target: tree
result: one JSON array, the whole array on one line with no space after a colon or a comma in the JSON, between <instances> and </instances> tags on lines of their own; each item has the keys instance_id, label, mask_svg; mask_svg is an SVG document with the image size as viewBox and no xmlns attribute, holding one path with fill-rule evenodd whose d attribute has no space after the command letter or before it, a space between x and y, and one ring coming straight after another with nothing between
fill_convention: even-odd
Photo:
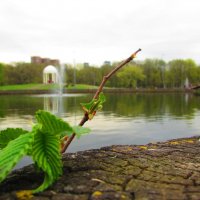
<instances>
[{"instance_id":1,"label":"tree","mask_svg":"<svg viewBox=\"0 0 200 200\"><path fill-rule=\"evenodd\" d=\"M143 80L145 79L145 75L143 73L142 69L137 66L134 66L130 65L128 66L118 73L117 75L120 79L121 86L125 87L134 88L132 87L137 87L137 81L139 80Z\"/></svg>"},{"instance_id":2,"label":"tree","mask_svg":"<svg viewBox=\"0 0 200 200\"><path fill-rule=\"evenodd\" d=\"M5 65L2 63L0 63L0 85L4 85L5 83Z\"/></svg>"},{"instance_id":3,"label":"tree","mask_svg":"<svg viewBox=\"0 0 200 200\"><path fill-rule=\"evenodd\" d=\"M7 84L17 84L34 83L42 83L42 75L43 69L45 66L44 64L40 64L24 63L15 63L15 65L7 65L5 68L5 79Z\"/></svg>"},{"instance_id":4,"label":"tree","mask_svg":"<svg viewBox=\"0 0 200 200\"><path fill-rule=\"evenodd\" d=\"M146 59L142 65L140 66L143 68L144 74L146 77L145 81L143 86L146 87L164 87L165 85L165 67L166 65L164 61L159 59Z\"/></svg>"},{"instance_id":5,"label":"tree","mask_svg":"<svg viewBox=\"0 0 200 200\"><path fill-rule=\"evenodd\" d=\"M110 71L118 64L120 63L113 63L112 65L108 64L103 64L100 69L99 72L101 77L102 77L109 73L109 71ZM120 85L120 80L116 74L115 73L112 77L112 79L108 80L106 86L111 87L119 87Z\"/></svg>"},{"instance_id":6,"label":"tree","mask_svg":"<svg viewBox=\"0 0 200 200\"><path fill-rule=\"evenodd\" d=\"M185 59L185 71L184 69L186 76L186 78L188 78L190 83L195 84L195 85L199 83L199 71L197 66L195 62L191 59L187 59L186 61Z\"/></svg>"},{"instance_id":7,"label":"tree","mask_svg":"<svg viewBox=\"0 0 200 200\"><path fill-rule=\"evenodd\" d=\"M184 87L185 83L185 81L188 77L190 83L195 84L197 84L199 81L199 70L195 62L191 59L184 60L180 59L176 59L169 62L169 68L167 73L168 73L167 83L173 87Z\"/></svg>"},{"instance_id":8,"label":"tree","mask_svg":"<svg viewBox=\"0 0 200 200\"><path fill-rule=\"evenodd\" d=\"M78 70L71 65L69 64L67 64L65 69L67 70L65 70L66 76L66 81L67 85L71 85L75 84L76 80L74 79L77 79L76 74L77 76L77 72Z\"/></svg>"}]
</instances>

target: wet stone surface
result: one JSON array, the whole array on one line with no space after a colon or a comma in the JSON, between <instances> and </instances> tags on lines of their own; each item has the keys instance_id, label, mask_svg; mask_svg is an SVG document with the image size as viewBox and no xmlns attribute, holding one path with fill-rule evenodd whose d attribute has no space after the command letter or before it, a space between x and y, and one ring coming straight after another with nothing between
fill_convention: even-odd
<instances>
[{"instance_id":1,"label":"wet stone surface","mask_svg":"<svg viewBox=\"0 0 200 200\"><path fill-rule=\"evenodd\" d=\"M73 154L65 154L63 157L63 176L45 191L34 196L32 200L135 200L133 199L142 200L177 200L184 199L182 200L200 199L200 146L199 137L193 137L174 140L160 143L148 144L144 146L129 145L123 146L114 146L106 147L96 150L92 150L80 152ZM43 181L43 174L38 174L31 165L12 173L4 182L0 184L0 200L16 200L15 192L19 190L30 189L36 188Z\"/></svg>"}]
</instances>

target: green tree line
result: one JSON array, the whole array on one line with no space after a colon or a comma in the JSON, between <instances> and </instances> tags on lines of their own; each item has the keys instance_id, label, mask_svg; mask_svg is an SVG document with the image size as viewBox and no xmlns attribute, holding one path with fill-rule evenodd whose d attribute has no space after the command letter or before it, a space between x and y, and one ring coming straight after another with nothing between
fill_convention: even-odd
<instances>
[{"instance_id":1,"label":"green tree line","mask_svg":"<svg viewBox=\"0 0 200 200\"><path fill-rule=\"evenodd\" d=\"M200 84L200 66L195 63L192 59L177 59L167 62L163 60L159 59L145 59L147 60L135 62L133 61L126 66L117 73L108 81L106 86L110 87L131 88L182 88L185 86L186 80L193 85ZM20 63L10 64L6 64L0 63L0 85L22 84L31 83L42 83L42 72L45 66L44 64ZM104 64L98 67L94 66L77 66L75 67L69 64L66 64L66 85L80 84L99 85L102 79L102 77L112 70L118 63L116 62L112 64Z\"/></svg>"}]
</instances>

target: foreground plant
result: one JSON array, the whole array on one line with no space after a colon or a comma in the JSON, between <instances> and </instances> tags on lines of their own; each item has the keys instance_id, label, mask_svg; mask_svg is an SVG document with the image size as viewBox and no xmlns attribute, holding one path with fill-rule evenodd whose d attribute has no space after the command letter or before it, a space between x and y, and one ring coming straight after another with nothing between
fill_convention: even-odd
<instances>
[{"instance_id":1,"label":"foreground plant","mask_svg":"<svg viewBox=\"0 0 200 200\"><path fill-rule=\"evenodd\" d=\"M62 175L62 153L64 153L74 138L75 136L79 137L84 134L87 134L90 130L90 129L82 127L86 121L91 120L95 115L98 110L102 109L103 104L105 101L105 97L102 91L105 84L109 78L127 63L131 61L141 49L137 50L137 51L115 68L107 75L103 79L97 91L92 100L88 103L82 103L81 105L84 111L84 115L81 121L78 126L71 126L66 122L52 114L48 112L40 110L36 112L36 118L37 122L32 128L31 132L18 128L9 128L0 132L0 183L4 180L14 167L22 158L24 156L31 156L33 161L36 168L44 172L44 180L42 184L37 188L28 192L28 194L37 193L42 191L49 187L54 182ZM24 193L18 195L23 197Z\"/></svg>"},{"instance_id":2,"label":"foreground plant","mask_svg":"<svg viewBox=\"0 0 200 200\"><path fill-rule=\"evenodd\" d=\"M32 191L32 193L36 193L44 190L56 180L62 173L62 166L61 155L60 151L62 146L63 137L70 136L74 133L79 136L89 132L89 128L78 127L76 126L72 127L67 123L53 115L48 112L40 110L36 114L37 124L33 126L32 131L29 132L22 129L16 128L18 129L9 128L0 132L0 181L3 181L16 164L20 161L22 157L26 155L31 156L33 160L36 167L44 172L45 176L44 181L41 186Z\"/></svg>"}]
</instances>

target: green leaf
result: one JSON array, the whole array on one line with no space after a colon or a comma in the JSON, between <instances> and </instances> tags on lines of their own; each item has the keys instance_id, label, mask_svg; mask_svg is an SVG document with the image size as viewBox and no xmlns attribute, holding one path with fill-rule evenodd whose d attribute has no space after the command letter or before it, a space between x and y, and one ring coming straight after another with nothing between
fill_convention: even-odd
<instances>
[{"instance_id":1,"label":"green leaf","mask_svg":"<svg viewBox=\"0 0 200 200\"><path fill-rule=\"evenodd\" d=\"M39 124L41 124L41 131L43 132L47 132L55 134L60 136L60 138L67 135L68 136L72 135L73 134L73 130L71 126L66 122L52 114L46 111L41 110L36 113L36 118Z\"/></svg>"},{"instance_id":2,"label":"green leaf","mask_svg":"<svg viewBox=\"0 0 200 200\"><path fill-rule=\"evenodd\" d=\"M60 150L60 141L59 136L54 134L51 132L42 132L38 130L35 136L32 153L33 159L36 162L37 166L45 172L45 176L44 181L37 189L33 190L33 193L41 192L51 185L62 173L62 164Z\"/></svg>"},{"instance_id":3,"label":"green leaf","mask_svg":"<svg viewBox=\"0 0 200 200\"><path fill-rule=\"evenodd\" d=\"M84 111L88 114L88 118L91 120L93 118L97 111L102 109L103 105L103 104L106 100L106 99L103 93L101 92L99 95L98 99L94 99L88 103L81 103L81 105Z\"/></svg>"},{"instance_id":4,"label":"green leaf","mask_svg":"<svg viewBox=\"0 0 200 200\"><path fill-rule=\"evenodd\" d=\"M1 149L7 146L7 144L11 141L15 139L21 135L29 132L20 128L8 128L5 130L0 131L0 149Z\"/></svg>"},{"instance_id":5,"label":"green leaf","mask_svg":"<svg viewBox=\"0 0 200 200\"><path fill-rule=\"evenodd\" d=\"M84 134L88 134L91 130L88 128L80 126L73 126L73 130L77 137L80 138L80 136L82 136Z\"/></svg>"},{"instance_id":6,"label":"green leaf","mask_svg":"<svg viewBox=\"0 0 200 200\"><path fill-rule=\"evenodd\" d=\"M102 105L106 100L105 95L101 92L99 95L99 99Z\"/></svg>"},{"instance_id":7,"label":"green leaf","mask_svg":"<svg viewBox=\"0 0 200 200\"><path fill-rule=\"evenodd\" d=\"M90 111L92 107L96 101L94 98L93 100L92 100L88 103L81 103L81 105L84 111L86 112L90 112Z\"/></svg>"},{"instance_id":8,"label":"green leaf","mask_svg":"<svg viewBox=\"0 0 200 200\"><path fill-rule=\"evenodd\" d=\"M0 152L0 182L4 180L9 173L21 158L28 153L29 150L31 149L34 138L34 134L33 133L29 133L27 134L23 134L18 137L14 140L10 141L6 147L2 150Z\"/></svg>"}]
</instances>

